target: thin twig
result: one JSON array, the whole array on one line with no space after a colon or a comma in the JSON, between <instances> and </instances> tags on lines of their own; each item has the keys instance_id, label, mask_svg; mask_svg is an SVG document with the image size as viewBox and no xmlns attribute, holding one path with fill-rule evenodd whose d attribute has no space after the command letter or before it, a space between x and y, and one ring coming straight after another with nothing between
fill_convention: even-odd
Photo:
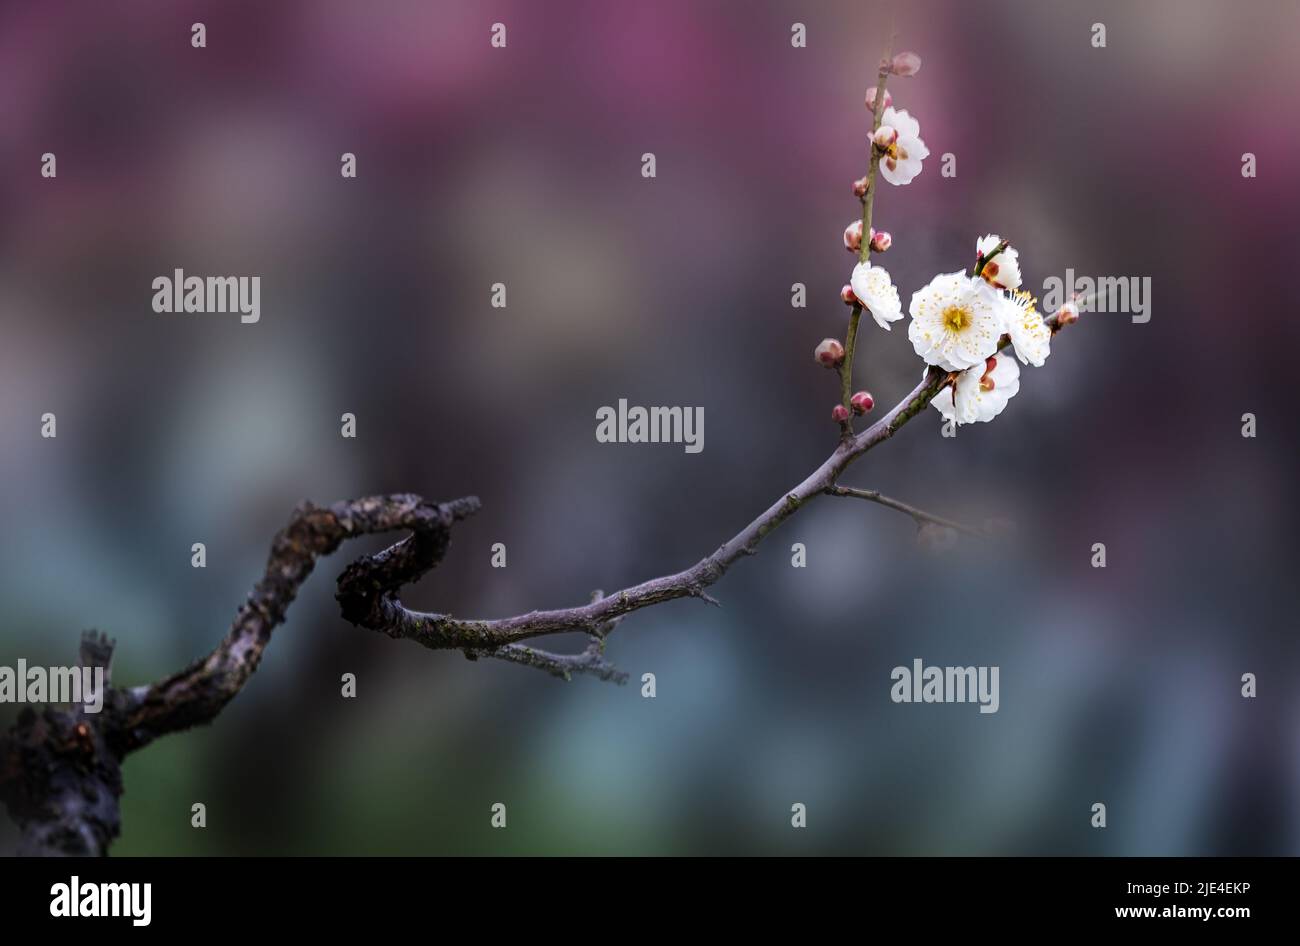
<instances>
[{"instance_id":1,"label":"thin twig","mask_svg":"<svg viewBox=\"0 0 1300 946\"><path fill-rule=\"evenodd\" d=\"M519 644L511 644L489 651L466 651L466 655L472 659L480 657L491 657L544 670L552 675L568 681L574 673L589 674L608 682L624 684L629 676L606 660L603 655L603 642L593 637L587 648L579 654L557 654Z\"/></svg>"},{"instance_id":2,"label":"thin twig","mask_svg":"<svg viewBox=\"0 0 1300 946\"><path fill-rule=\"evenodd\" d=\"M878 491L833 485L823 491L828 495L857 498L872 502L907 514L919 525L927 522L946 527L973 536L985 537L986 533L978 529L967 526L959 522L939 516L884 495Z\"/></svg>"}]
</instances>

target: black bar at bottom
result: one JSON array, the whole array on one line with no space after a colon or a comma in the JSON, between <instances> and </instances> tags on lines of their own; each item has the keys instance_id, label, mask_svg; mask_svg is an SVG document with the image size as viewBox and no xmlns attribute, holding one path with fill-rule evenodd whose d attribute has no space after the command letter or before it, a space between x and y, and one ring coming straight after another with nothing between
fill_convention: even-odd
<instances>
[{"instance_id":1,"label":"black bar at bottom","mask_svg":"<svg viewBox=\"0 0 1300 946\"><path fill-rule=\"evenodd\" d=\"M665 922L697 918L700 927L783 919L815 927L848 919L871 930L920 923L927 934L945 930L1035 930L1103 925L1140 931L1204 928L1228 934L1255 920L1285 921L1296 867L1292 859L1176 858L1128 859L1027 858L725 859L183 859L26 860L5 858L0 859L0 914L6 935L26 929L68 934L114 932L128 936L253 933L283 929L296 933L380 930L400 925L434 934L455 914L495 934L517 924L521 930L587 928L598 922L669 930Z\"/></svg>"}]
</instances>

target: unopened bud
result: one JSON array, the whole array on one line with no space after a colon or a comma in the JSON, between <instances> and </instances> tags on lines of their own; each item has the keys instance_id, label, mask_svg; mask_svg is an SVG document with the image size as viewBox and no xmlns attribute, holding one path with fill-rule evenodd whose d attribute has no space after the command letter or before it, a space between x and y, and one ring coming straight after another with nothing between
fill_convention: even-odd
<instances>
[{"instance_id":1,"label":"unopened bud","mask_svg":"<svg viewBox=\"0 0 1300 946\"><path fill-rule=\"evenodd\" d=\"M901 77L908 77L916 75L921 67L921 58L915 52L905 51L894 56L890 65L890 71L894 74Z\"/></svg>"},{"instance_id":2,"label":"unopened bud","mask_svg":"<svg viewBox=\"0 0 1300 946\"><path fill-rule=\"evenodd\" d=\"M877 87L874 86L867 89L865 99L866 108L870 111L874 110L877 93ZM882 110L891 106L892 102L892 97L888 90L885 90L882 104Z\"/></svg>"},{"instance_id":3,"label":"unopened bud","mask_svg":"<svg viewBox=\"0 0 1300 946\"><path fill-rule=\"evenodd\" d=\"M849 411L841 404L836 404L833 409L831 414L833 421L843 424L849 419Z\"/></svg>"},{"instance_id":4,"label":"unopened bud","mask_svg":"<svg viewBox=\"0 0 1300 946\"><path fill-rule=\"evenodd\" d=\"M1058 309L1058 325L1063 326L1076 322L1079 318L1079 312L1077 306L1071 302L1066 302Z\"/></svg>"},{"instance_id":5,"label":"unopened bud","mask_svg":"<svg viewBox=\"0 0 1300 946\"><path fill-rule=\"evenodd\" d=\"M853 194L860 199L865 197L868 189L868 181L866 177L862 177L853 182Z\"/></svg>"},{"instance_id":6,"label":"unopened bud","mask_svg":"<svg viewBox=\"0 0 1300 946\"><path fill-rule=\"evenodd\" d=\"M837 340L832 338L826 338L815 348L815 360L827 368L835 367L841 363L846 355L843 345Z\"/></svg>"},{"instance_id":7,"label":"unopened bud","mask_svg":"<svg viewBox=\"0 0 1300 946\"><path fill-rule=\"evenodd\" d=\"M896 142L898 137L898 131L891 126L887 125L881 125L875 132L872 139L876 147L882 150L886 150Z\"/></svg>"},{"instance_id":8,"label":"unopened bud","mask_svg":"<svg viewBox=\"0 0 1300 946\"><path fill-rule=\"evenodd\" d=\"M892 237L890 233L886 231L874 231L873 229L870 241L870 246L872 251L878 253L882 253L888 250L892 244Z\"/></svg>"},{"instance_id":9,"label":"unopened bud","mask_svg":"<svg viewBox=\"0 0 1300 946\"><path fill-rule=\"evenodd\" d=\"M844 244L847 251L856 252L860 250L863 231L862 221L860 219L854 221L846 227L843 236Z\"/></svg>"},{"instance_id":10,"label":"unopened bud","mask_svg":"<svg viewBox=\"0 0 1300 946\"><path fill-rule=\"evenodd\" d=\"M858 302L858 300L850 284L845 284L841 290L841 300L847 305L852 305Z\"/></svg>"},{"instance_id":11,"label":"unopened bud","mask_svg":"<svg viewBox=\"0 0 1300 946\"><path fill-rule=\"evenodd\" d=\"M870 393L865 391L860 391L851 396L850 403L854 413L860 415L868 413L874 406L874 399Z\"/></svg>"}]
</instances>

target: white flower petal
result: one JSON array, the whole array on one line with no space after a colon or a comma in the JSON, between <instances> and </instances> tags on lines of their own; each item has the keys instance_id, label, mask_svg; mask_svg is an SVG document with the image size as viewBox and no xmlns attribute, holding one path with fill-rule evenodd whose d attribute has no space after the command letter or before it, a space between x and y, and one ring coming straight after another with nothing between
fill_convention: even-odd
<instances>
[{"instance_id":1,"label":"white flower petal","mask_svg":"<svg viewBox=\"0 0 1300 946\"><path fill-rule=\"evenodd\" d=\"M954 415L953 395L951 386L944 386L934 397L930 402L932 406L939 410L945 420L951 420Z\"/></svg>"},{"instance_id":2,"label":"white flower petal","mask_svg":"<svg viewBox=\"0 0 1300 946\"><path fill-rule=\"evenodd\" d=\"M999 289L1014 290L1020 288L1022 277L1018 259L1018 251L1012 247L1008 247L986 265L985 278Z\"/></svg>"},{"instance_id":3,"label":"white flower petal","mask_svg":"<svg viewBox=\"0 0 1300 946\"><path fill-rule=\"evenodd\" d=\"M983 373L982 366L965 370L958 378L955 384L955 406L958 424L968 424L983 419L980 415L980 379Z\"/></svg>"},{"instance_id":4,"label":"white flower petal","mask_svg":"<svg viewBox=\"0 0 1300 946\"><path fill-rule=\"evenodd\" d=\"M1014 290L1020 288L1022 277L1018 257L1018 252L1014 247L1009 246L985 265L981 274L988 284L998 290ZM996 249L1002 238L995 234L989 234L977 240L977 255L985 258Z\"/></svg>"},{"instance_id":5,"label":"white flower petal","mask_svg":"<svg viewBox=\"0 0 1300 946\"><path fill-rule=\"evenodd\" d=\"M879 169L883 178L890 183L899 186L908 184L919 175L922 169L922 162L918 159L909 158L907 159L899 159L895 161L895 165L892 169L882 161Z\"/></svg>"},{"instance_id":6,"label":"white flower petal","mask_svg":"<svg viewBox=\"0 0 1300 946\"><path fill-rule=\"evenodd\" d=\"M1010 335L1016 355L1022 363L1041 367L1050 353L1051 331L1033 304L1034 300L1026 293L1019 293L1013 296L999 296L999 307L1003 315L1004 331Z\"/></svg>"},{"instance_id":7,"label":"white flower petal","mask_svg":"<svg viewBox=\"0 0 1300 946\"><path fill-rule=\"evenodd\" d=\"M988 422L998 416L1006 407L1009 401L1019 391L1019 366L1015 360L1004 353L999 353L995 358L995 367L988 375L993 384L992 390L986 391L977 386L974 396L976 419L981 422Z\"/></svg>"},{"instance_id":8,"label":"white flower petal","mask_svg":"<svg viewBox=\"0 0 1300 946\"><path fill-rule=\"evenodd\" d=\"M962 272L937 275L926 287L913 294L909 308L913 321L909 329L909 337L918 355L928 363L954 370L976 367L996 351L1002 328L1002 320L994 298L980 283Z\"/></svg>"},{"instance_id":9,"label":"white flower petal","mask_svg":"<svg viewBox=\"0 0 1300 946\"><path fill-rule=\"evenodd\" d=\"M887 330L891 328L889 323L902 318L901 301L897 289L892 283L887 270L880 266L873 266L869 261L857 263L851 275L850 285L856 297L872 315L878 325Z\"/></svg>"},{"instance_id":10,"label":"white flower petal","mask_svg":"<svg viewBox=\"0 0 1300 946\"><path fill-rule=\"evenodd\" d=\"M990 377L998 387L1005 391L1008 399L1018 393L1019 387L1020 368L1016 362L1004 352L999 352L995 357L995 369L990 373Z\"/></svg>"},{"instance_id":11,"label":"white flower petal","mask_svg":"<svg viewBox=\"0 0 1300 946\"><path fill-rule=\"evenodd\" d=\"M881 121L882 125L889 125L898 131L900 137L919 138L920 132L919 121L910 115L906 109L896 109L891 106L883 111Z\"/></svg>"},{"instance_id":12,"label":"white flower petal","mask_svg":"<svg viewBox=\"0 0 1300 946\"><path fill-rule=\"evenodd\" d=\"M1001 413L1019 389L1019 366L1013 358L1000 353L995 358L993 371L987 371L987 363L963 371L952 386L946 386L935 395L931 402L947 421L956 417L957 425L990 421ZM986 373L993 384L992 390L984 390L983 379Z\"/></svg>"},{"instance_id":13,"label":"white flower petal","mask_svg":"<svg viewBox=\"0 0 1300 946\"><path fill-rule=\"evenodd\" d=\"M883 178L891 184L907 185L921 172L923 159L929 156L929 150L920 137L920 123L904 110L896 110L891 107L882 115L882 125L890 125L899 134L896 143L897 156L891 159L882 157L878 169Z\"/></svg>"}]
</instances>

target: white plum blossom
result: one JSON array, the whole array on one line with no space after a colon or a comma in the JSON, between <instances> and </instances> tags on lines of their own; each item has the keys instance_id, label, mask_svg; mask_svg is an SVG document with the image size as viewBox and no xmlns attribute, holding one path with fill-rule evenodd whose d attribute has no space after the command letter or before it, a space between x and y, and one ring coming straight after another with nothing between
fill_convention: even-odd
<instances>
[{"instance_id":1,"label":"white plum blossom","mask_svg":"<svg viewBox=\"0 0 1300 946\"><path fill-rule=\"evenodd\" d=\"M1003 353L998 353L983 364L964 371L958 376L954 385L946 386L932 399L931 404L948 420L956 419L957 425L990 421L1004 410L1011 397L1018 393L1020 368L1015 359Z\"/></svg>"},{"instance_id":2,"label":"white plum blossom","mask_svg":"<svg viewBox=\"0 0 1300 946\"><path fill-rule=\"evenodd\" d=\"M1022 279L1018 260L1018 252L1015 248L1008 246L985 264L980 275L993 289L1006 290L1014 290L1020 287ZM977 257L983 259L993 252L1002 240L999 236L991 234L977 240Z\"/></svg>"},{"instance_id":3,"label":"white plum blossom","mask_svg":"<svg viewBox=\"0 0 1300 946\"><path fill-rule=\"evenodd\" d=\"M850 285L853 293L865 308L870 311L877 324L890 331L890 323L902 318L901 300L897 289L893 284L887 271L882 266L874 266L868 261L858 263L851 274Z\"/></svg>"},{"instance_id":4,"label":"white plum blossom","mask_svg":"<svg viewBox=\"0 0 1300 946\"><path fill-rule=\"evenodd\" d=\"M912 317L908 335L918 355L928 363L950 371L962 370L980 365L995 352L1004 329L997 298L978 280L962 271L935 276L929 284L913 294L909 308Z\"/></svg>"},{"instance_id":5,"label":"white plum blossom","mask_svg":"<svg viewBox=\"0 0 1300 946\"><path fill-rule=\"evenodd\" d=\"M880 172L886 181L896 185L907 185L921 172L923 159L929 155L928 149L920 137L918 121L905 110L895 110L892 106L884 110L881 121L882 127L887 126L896 132L896 138L886 147L881 148Z\"/></svg>"},{"instance_id":6,"label":"white plum blossom","mask_svg":"<svg viewBox=\"0 0 1300 946\"><path fill-rule=\"evenodd\" d=\"M1008 294L999 294L999 308L1003 316L1004 332L1010 336L1016 355L1022 363L1041 368L1050 353L1051 331L1036 307L1036 301L1030 293L1018 290Z\"/></svg>"}]
</instances>

